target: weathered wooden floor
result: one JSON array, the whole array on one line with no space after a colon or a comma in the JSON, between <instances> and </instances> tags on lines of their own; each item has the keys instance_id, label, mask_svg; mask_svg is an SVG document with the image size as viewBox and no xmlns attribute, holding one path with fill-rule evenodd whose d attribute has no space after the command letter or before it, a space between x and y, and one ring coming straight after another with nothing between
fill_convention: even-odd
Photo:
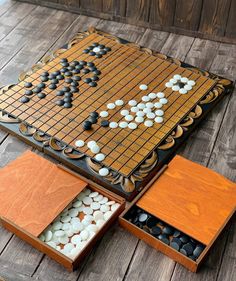
<instances>
[{"instance_id":1,"label":"weathered wooden floor","mask_svg":"<svg viewBox=\"0 0 236 281\"><path fill-rule=\"evenodd\" d=\"M121 37L185 61L196 66L206 69L234 80L236 76L236 46L189 37L166 33L114 22L110 22L84 16L80 16L65 12L7 0L0 0L0 86L15 82L20 72L26 70L47 52L60 46L67 41L78 31L85 30L91 25ZM102 239L76 272L70 273L53 261L5 230L0 227L0 275L7 280L15 281L26 280L61 281L90 280L98 281L103 280L115 281L122 280L131 281L140 280L153 281L157 280L174 281L221 280L225 281L236 280L236 224L234 223L223 235L210 256L198 274L193 274L116 225ZM192 160L217 171L232 180L236 181L236 90L233 95L227 97L219 104L180 150L180 154ZM31 147L0 130L0 166L2 167Z\"/></svg>"}]
</instances>

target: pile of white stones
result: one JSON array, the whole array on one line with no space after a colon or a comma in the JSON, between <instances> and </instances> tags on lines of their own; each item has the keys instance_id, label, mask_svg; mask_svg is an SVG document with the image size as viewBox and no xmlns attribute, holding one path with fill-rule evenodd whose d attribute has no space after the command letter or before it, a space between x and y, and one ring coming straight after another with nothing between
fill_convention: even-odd
<instances>
[{"instance_id":1,"label":"pile of white stones","mask_svg":"<svg viewBox=\"0 0 236 281\"><path fill-rule=\"evenodd\" d=\"M58 251L65 255L73 260L77 257L82 250L87 246L90 241L109 219L118 208L119 208L120 204L110 200L97 192L92 192L91 190L86 188L77 197L53 222L39 237L39 239Z\"/></svg>"},{"instance_id":2,"label":"pile of white stones","mask_svg":"<svg viewBox=\"0 0 236 281\"><path fill-rule=\"evenodd\" d=\"M177 74L172 77L165 85L167 88L171 88L173 91L177 91L181 94L187 94L188 92L188 91L192 90L192 87L196 84L195 81L191 80L190 80L186 77L182 77L181 75ZM179 83L183 84L183 87L181 87L180 88Z\"/></svg>"}]
</instances>

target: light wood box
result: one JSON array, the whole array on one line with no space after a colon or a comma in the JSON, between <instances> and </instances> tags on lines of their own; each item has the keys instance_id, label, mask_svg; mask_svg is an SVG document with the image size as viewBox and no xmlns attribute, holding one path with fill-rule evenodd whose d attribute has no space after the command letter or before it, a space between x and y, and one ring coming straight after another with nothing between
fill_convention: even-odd
<instances>
[{"instance_id":1,"label":"light wood box","mask_svg":"<svg viewBox=\"0 0 236 281\"><path fill-rule=\"evenodd\" d=\"M0 221L2 226L50 257L71 271L75 269L83 258L88 254L95 244L104 234L123 210L125 207L125 200L100 186L59 165L56 165L32 152L28 151L23 155L0 170ZM75 260L70 259L37 238L51 223L76 197L86 186L94 191L98 191L99 193L120 204L120 206L91 240Z\"/></svg>"},{"instance_id":2,"label":"light wood box","mask_svg":"<svg viewBox=\"0 0 236 281\"><path fill-rule=\"evenodd\" d=\"M235 212L236 208L236 185L222 176L206 168L177 155L169 164L168 166L164 166L152 181L136 198L126 210L120 215L119 220L121 225L136 236L190 270L196 272L200 265L206 257L215 242ZM133 206L137 206L147 212L206 246L199 258L195 261L182 254L130 222L125 218L127 214Z\"/></svg>"}]
</instances>

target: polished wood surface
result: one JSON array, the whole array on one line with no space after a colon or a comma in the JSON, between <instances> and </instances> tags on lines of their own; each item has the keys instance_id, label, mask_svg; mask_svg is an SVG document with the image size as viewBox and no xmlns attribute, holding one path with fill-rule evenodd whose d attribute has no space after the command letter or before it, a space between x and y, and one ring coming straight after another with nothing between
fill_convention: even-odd
<instances>
[{"instance_id":1,"label":"polished wood surface","mask_svg":"<svg viewBox=\"0 0 236 281\"><path fill-rule=\"evenodd\" d=\"M54 164L40 156L30 151L28 151L7 166L0 170L0 217L3 217L12 222L19 227L36 237L44 230L87 185L87 183L72 175L60 169Z\"/></svg>"},{"instance_id":2,"label":"polished wood surface","mask_svg":"<svg viewBox=\"0 0 236 281\"><path fill-rule=\"evenodd\" d=\"M206 245L212 241L217 233L236 209L236 185L222 176L206 168L177 155L173 159L169 164L167 169L161 176L137 202L137 206L145 210L160 219Z\"/></svg>"}]
</instances>

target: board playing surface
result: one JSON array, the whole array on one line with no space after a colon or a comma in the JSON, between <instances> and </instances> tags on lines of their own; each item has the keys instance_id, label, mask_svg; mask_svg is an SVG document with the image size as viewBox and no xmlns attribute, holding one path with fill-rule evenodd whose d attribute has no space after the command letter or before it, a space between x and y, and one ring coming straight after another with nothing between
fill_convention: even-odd
<instances>
[{"instance_id":1,"label":"board playing surface","mask_svg":"<svg viewBox=\"0 0 236 281\"><path fill-rule=\"evenodd\" d=\"M94 33L89 35L27 78L4 93L0 97L0 109L44 132L58 139L93 158L95 156L86 145L80 148L76 148L75 141L82 140L86 143L92 140L96 141L105 157L102 164L128 177L166 137L186 115L209 91L215 85L215 81L170 62L140 51L135 48L118 43L113 40ZM40 99L34 94L28 103L20 103L26 89L24 86L26 81L36 85L41 82L40 77L42 73L46 71L50 73L61 69L60 60L66 57L69 62L76 60L81 61L94 62L96 66L101 72L96 87L91 87L82 80L87 77L91 77L91 73L81 75L82 79L79 83L79 92L73 95L73 106L69 108L64 108L54 104L58 98L55 93L66 84L64 80L60 80L56 90L52 90L47 87L42 91L47 95L44 99ZM119 112L123 109L131 110L128 101L135 100L140 104L143 96L153 92L163 92L169 103L163 105L164 119L163 123L156 123L151 127L147 127L141 122L135 130L127 128L113 128L99 126L102 119L119 123L125 119ZM186 77L196 83L188 93L183 95L164 85L176 74ZM83 50L95 42L110 47L111 51L99 58L83 53ZM99 117L98 123L93 125L91 130L84 130L82 125L92 111L109 111L109 116L105 118ZM117 100L123 100L124 104L111 110L107 110L107 104ZM144 91L139 88L140 84L148 85L148 89Z\"/></svg>"}]
</instances>

